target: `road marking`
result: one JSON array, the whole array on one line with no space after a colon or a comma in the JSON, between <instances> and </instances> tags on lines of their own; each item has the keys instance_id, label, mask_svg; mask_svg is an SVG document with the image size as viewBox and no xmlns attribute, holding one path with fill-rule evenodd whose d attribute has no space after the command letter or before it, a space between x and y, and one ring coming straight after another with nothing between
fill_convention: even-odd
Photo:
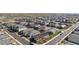
<instances>
[{"instance_id":1,"label":"road marking","mask_svg":"<svg viewBox=\"0 0 79 59\"><path fill-rule=\"evenodd\" d=\"M7 32L5 30L6 35L7 34L19 44L24 45L16 39Z\"/></svg>"},{"instance_id":2,"label":"road marking","mask_svg":"<svg viewBox=\"0 0 79 59\"><path fill-rule=\"evenodd\" d=\"M75 29L78 27L79 27L77 24L79 23L79 22L72 26L72 27L77 25L77 27L75 28L73 29L71 30L73 31L68 32L70 33L68 34L62 39L57 43L56 42L57 45L61 43L65 38L74 31L74 29ZM67 30L71 29L72 28L70 28Z\"/></svg>"},{"instance_id":3,"label":"road marking","mask_svg":"<svg viewBox=\"0 0 79 59\"><path fill-rule=\"evenodd\" d=\"M43 44L44 45L55 39L56 37L60 36L61 33L60 33L54 37Z\"/></svg>"}]
</instances>

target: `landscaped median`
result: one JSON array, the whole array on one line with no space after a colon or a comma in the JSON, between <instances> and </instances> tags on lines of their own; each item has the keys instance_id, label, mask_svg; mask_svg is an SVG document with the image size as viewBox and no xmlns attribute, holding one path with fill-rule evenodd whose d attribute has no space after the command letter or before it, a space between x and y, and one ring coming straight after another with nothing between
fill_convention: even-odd
<instances>
[{"instance_id":1,"label":"landscaped median","mask_svg":"<svg viewBox=\"0 0 79 59\"><path fill-rule=\"evenodd\" d=\"M50 40L62 32L60 31L59 31L55 32L55 33L51 35L46 38L44 38L38 41L37 44L42 44Z\"/></svg>"}]
</instances>

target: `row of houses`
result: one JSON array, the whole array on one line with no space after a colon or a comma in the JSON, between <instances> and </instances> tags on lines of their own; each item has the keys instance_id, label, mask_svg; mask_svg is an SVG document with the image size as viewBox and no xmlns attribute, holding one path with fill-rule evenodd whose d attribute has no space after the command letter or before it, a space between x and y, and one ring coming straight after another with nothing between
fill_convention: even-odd
<instances>
[{"instance_id":1,"label":"row of houses","mask_svg":"<svg viewBox=\"0 0 79 59\"><path fill-rule=\"evenodd\" d=\"M23 30L19 32L19 34L26 37L30 37L35 35L40 34L40 32L31 28L27 30Z\"/></svg>"},{"instance_id":2,"label":"row of houses","mask_svg":"<svg viewBox=\"0 0 79 59\"><path fill-rule=\"evenodd\" d=\"M22 25L27 27L37 29L42 28L53 27L60 28L64 28L69 24L65 23L55 22L39 22L41 23L35 22L29 22L31 23L25 22L20 22L20 25Z\"/></svg>"},{"instance_id":3,"label":"row of houses","mask_svg":"<svg viewBox=\"0 0 79 59\"><path fill-rule=\"evenodd\" d=\"M14 32L18 32L19 35L23 35L21 36L32 38L33 36L35 41L39 41L40 39L55 33L57 31L59 31L59 29L48 27L41 26L43 27L38 26L38 28L40 29L36 30L33 28L28 28L24 26L16 24L9 24L10 26L9 25L8 29L13 31ZM44 32L40 32L40 30L46 30Z\"/></svg>"},{"instance_id":4,"label":"row of houses","mask_svg":"<svg viewBox=\"0 0 79 59\"><path fill-rule=\"evenodd\" d=\"M58 30L59 32L59 30L55 28L51 28L53 29L50 29L45 32L35 35L30 37L30 41L33 42L39 42L41 40L48 38L49 36L55 34Z\"/></svg>"},{"instance_id":5,"label":"row of houses","mask_svg":"<svg viewBox=\"0 0 79 59\"><path fill-rule=\"evenodd\" d=\"M27 17L23 19L25 19L25 21L18 21L17 23L23 25L23 26L32 27L32 28L36 27L40 25L41 26L46 26L60 28L64 28L68 25L72 23L74 23L78 21L78 19L77 18L73 18L71 17L70 19L70 16L68 17L63 16L65 17L61 16L57 16L53 17L50 18L49 16L41 16L43 17L38 17L34 18L30 17L32 18ZM22 18L20 19L22 20Z\"/></svg>"},{"instance_id":6,"label":"row of houses","mask_svg":"<svg viewBox=\"0 0 79 59\"><path fill-rule=\"evenodd\" d=\"M9 30L11 30L15 32L19 32L23 30L24 30L28 29L24 26L16 24L8 24L5 26L7 26Z\"/></svg>"}]
</instances>

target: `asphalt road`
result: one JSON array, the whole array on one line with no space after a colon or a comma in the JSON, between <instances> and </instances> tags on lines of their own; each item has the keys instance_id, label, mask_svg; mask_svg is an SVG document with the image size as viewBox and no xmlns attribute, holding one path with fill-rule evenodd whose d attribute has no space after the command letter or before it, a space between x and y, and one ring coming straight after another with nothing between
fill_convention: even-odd
<instances>
[{"instance_id":1,"label":"asphalt road","mask_svg":"<svg viewBox=\"0 0 79 59\"><path fill-rule=\"evenodd\" d=\"M59 43L60 43L60 41L64 40L68 35L69 37L69 33L70 35L78 26L79 28L79 22L77 23L72 26L66 31L57 37L46 44L47 45L55 45Z\"/></svg>"},{"instance_id":2,"label":"asphalt road","mask_svg":"<svg viewBox=\"0 0 79 59\"><path fill-rule=\"evenodd\" d=\"M6 32L12 36L18 41L24 45L29 45L29 42L19 36L15 33L10 32L7 30L5 30Z\"/></svg>"}]
</instances>

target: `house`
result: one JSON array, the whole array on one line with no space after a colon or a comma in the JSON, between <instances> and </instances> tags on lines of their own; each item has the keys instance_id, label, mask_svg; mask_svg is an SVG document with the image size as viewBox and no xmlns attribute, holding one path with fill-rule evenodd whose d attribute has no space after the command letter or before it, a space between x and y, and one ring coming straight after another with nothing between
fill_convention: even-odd
<instances>
[{"instance_id":1,"label":"house","mask_svg":"<svg viewBox=\"0 0 79 59\"><path fill-rule=\"evenodd\" d=\"M42 25L44 23L43 20L36 20L35 24L41 24Z\"/></svg>"},{"instance_id":2,"label":"house","mask_svg":"<svg viewBox=\"0 0 79 59\"><path fill-rule=\"evenodd\" d=\"M34 29L37 30L40 28L40 25L38 24L34 26Z\"/></svg>"},{"instance_id":3,"label":"house","mask_svg":"<svg viewBox=\"0 0 79 59\"><path fill-rule=\"evenodd\" d=\"M31 37L32 36L36 36L34 35L40 34L40 32L36 30L33 30L31 31L29 36Z\"/></svg>"},{"instance_id":4,"label":"house","mask_svg":"<svg viewBox=\"0 0 79 59\"><path fill-rule=\"evenodd\" d=\"M44 32L46 30L46 26L40 26L38 30L42 32Z\"/></svg>"},{"instance_id":5,"label":"house","mask_svg":"<svg viewBox=\"0 0 79 59\"><path fill-rule=\"evenodd\" d=\"M25 36L25 37L29 37L29 33L33 30L31 29L27 30L24 30L19 32L19 34Z\"/></svg>"},{"instance_id":6,"label":"house","mask_svg":"<svg viewBox=\"0 0 79 59\"><path fill-rule=\"evenodd\" d=\"M75 28L75 31L79 31L79 26L76 30Z\"/></svg>"},{"instance_id":7,"label":"house","mask_svg":"<svg viewBox=\"0 0 79 59\"><path fill-rule=\"evenodd\" d=\"M38 30L38 31L43 32L48 31L46 30L51 29L51 27L44 26L40 26Z\"/></svg>"},{"instance_id":8,"label":"house","mask_svg":"<svg viewBox=\"0 0 79 59\"><path fill-rule=\"evenodd\" d=\"M3 27L1 23L0 25L0 29L3 29Z\"/></svg>"},{"instance_id":9,"label":"house","mask_svg":"<svg viewBox=\"0 0 79 59\"><path fill-rule=\"evenodd\" d=\"M26 30L28 29L24 26L20 25L17 27L18 32L25 30Z\"/></svg>"},{"instance_id":10,"label":"house","mask_svg":"<svg viewBox=\"0 0 79 59\"><path fill-rule=\"evenodd\" d=\"M33 36L39 34L40 34L40 32L30 28L31 29L21 31L20 33L24 36L27 37Z\"/></svg>"},{"instance_id":11,"label":"house","mask_svg":"<svg viewBox=\"0 0 79 59\"><path fill-rule=\"evenodd\" d=\"M50 22L48 25L48 26L55 27L56 22L55 24L55 22Z\"/></svg>"},{"instance_id":12,"label":"house","mask_svg":"<svg viewBox=\"0 0 79 59\"><path fill-rule=\"evenodd\" d=\"M29 27L34 28L35 25L34 22L30 22L29 25Z\"/></svg>"},{"instance_id":13,"label":"house","mask_svg":"<svg viewBox=\"0 0 79 59\"><path fill-rule=\"evenodd\" d=\"M49 34L46 32L43 33L41 33L30 37L30 41L32 42L36 42L35 43L41 40Z\"/></svg>"},{"instance_id":14,"label":"house","mask_svg":"<svg viewBox=\"0 0 79 59\"><path fill-rule=\"evenodd\" d=\"M60 27L60 26L59 22L56 22L55 25L56 28Z\"/></svg>"},{"instance_id":15,"label":"house","mask_svg":"<svg viewBox=\"0 0 79 59\"><path fill-rule=\"evenodd\" d=\"M63 24L63 25L60 26L63 28L65 28L67 26Z\"/></svg>"},{"instance_id":16,"label":"house","mask_svg":"<svg viewBox=\"0 0 79 59\"><path fill-rule=\"evenodd\" d=\"M27 22L20 22L21 25L27 25L29 23Z\"/></svg>"},{"instance_id":17,"label":"house","mask_svg":"<svg viewBox=\"0 0 79 59\"><path fill-rule=\"evenodd\" d=\"M58 22L56 22L55 27L61 29L66 27L66 25L62 23L62 24Z\"/></svg>"},{"instance_id":18,"label":"house","mask_svg":"<svg viewBox=\"0 0 79 59\"><path fill-rule=\"evenodd\" d=\"M75 34L71 34L68 38L68 41L72 42L79 45L79 35Z\"/></svg>"},{"instance_id":19,"label":"house","mask_svg":"<svg viewBox=\"0 0 79 59\"><path fill-rule=\"evenodd\" d=\"M24 25L29 28L34 28L35 25L34 22L28 22L27 25Z\"/></svg>"},{"instance_id":20,"label":"house","mask_svg":"<svg viewBox=\"0 0 79 59\"><path fill-rule=\"evenodd\" d=\"M50 29L46 32L50 32L54 34L55 33L60 30L56 28L52 28Z\"/></svg>"},{"instance_id":21,"label":"house","mask_svg":"<svg viewBox=\"0 0 79 59\"><path fill-rule=\"evenodd\" d=\"M24 30L28 29L24 26L16 24L12 24L8 27L9 29L10 30L11 30L15 32L19 32L23 30Z\"/></svg>"}]
</instances>

